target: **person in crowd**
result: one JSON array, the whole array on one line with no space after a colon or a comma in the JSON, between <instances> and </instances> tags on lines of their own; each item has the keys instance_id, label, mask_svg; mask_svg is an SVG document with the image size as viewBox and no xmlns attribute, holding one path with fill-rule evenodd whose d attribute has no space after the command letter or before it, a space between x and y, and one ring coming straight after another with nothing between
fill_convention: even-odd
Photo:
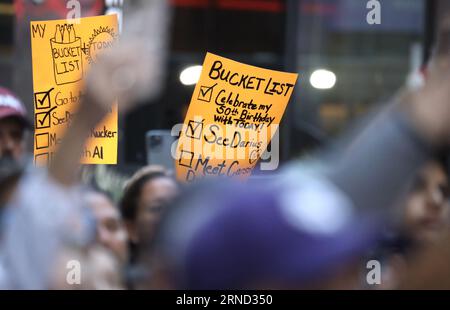
<instances>
[{"instance_id":1,"label":"person in crowd","mask_svg":"<svg viewBox=\"0 0 450 310\"><path fill-rule=\"evenodd\" d=\"M431 160L421 170L413 183L413 187L405 202L404 209L404 234L410 238L415 245L419 246L425 246L441 239L449 232L450 224L450 206L449 202L450 194L450 187L447 167L445 160Z\"/></svg>"},{"instance_id":2,"label":"person in crowd","mask_svg":"<svg viewBox=\"0 0 450 310\"><path fill-rule=\"evenodd\" d=\"M26 115L26 111L24 106L20 100L10 91L0 86L0 158L8 157L18 161L24 159L26 152L26 140L28 131L31 127Z\"/></svg>"},{"instance_id":3,"label":"person in crowd","mask_svg":"<svg viewBox=\"0 0 450 310\"><path fill-rule=\"evenodd\" d=\"M124 267L127 262L128 256L127 239L127 232L119 211L111 199L106 193L92 190L88 190L84 195L83 199L88 207L93 212L93 216L96 222L96 229L97 227L96 235L98 243L108 249Z\"/></svg>"},{"instance_id":4,"label":"person in crowd","mask_svg":"<svg viewBox=\"0 0 450 310\"><path fill-rule=\"evenodd\" d=\"M178 192L178 186L172 175L164 168L158 166L147 166L137 171L125 185L123 196L120 205L122 215L126 224L129 237L130 261L131 273L128 285L133 288L134 267L142 247L152 246L154 240L156 228L159 223L164 209L176 196Z\"/></svg>"},{"instance_id":5,"label":"person in crowd","mask_svg":"<svg viewBox=\"0 0 450 310\"><path fill-rule=\"evenodd\" d=\"M433 147L436 155L422 165L421 169L411 183L409 190L400 203L400 223L395 227L389 227L387 236L378 249L379 254L384 266L381 288L387 289L404 288L450 288L450 283L445 280L449 271L442 262L450 258L446 243L450 237L448 230L449 226L449 195L448 191L449 183L448 168L449 140L448 135L439 147ZM445 93L439 92L433 93L433 87L429 86L439 84L438 79L444 77L449 66L448 51L450 47L450 41L448 37L450 30L450 19L447 17L442 24L433 57L428 65L424 70L425 74L424 78L425 86L418 90L433 101L436 97L445 96Z\"/></svg>"},{"instance_id":6,"label":"person in crowd","mask_svg":"<svg viewBox=\"0 0 450 310\"><path fill-rule=\"evenodd\" d=\"M147 72L151 66L145 64L145 57L134 57L145 49L137 38L124 37L112 50L103 53L102 57L91 70L87 78L84 100L80 103L76 117L67 131L60 146L50 162L48 169L37 169L29 166L23 173L11 197L4 207L4 213L0 233L0 289L42 289L49 288L53 274L57 273L55 261L64 247L76 248L84 252L95 240L95 223L82 202L82 192L78 183L79 162L82 150L91 129L109 113L112 105L118 99L120 111L125 112L140 100L151 75ZM128 83L126 87L116 80L124 68L132 68L133 83Z\"/></svg>"},{"instance_id":7,"label":"person in crowd","mask_svg":"<svg viewBox=\"0 0 450 310\"><path fill-rule=\"evenodd\" d=\"M122 215L125 221L132 244L136 245L141 242L150 243L154 240L155 228L160 219L164 207L176 197L178 190L177 184L174 179L165 168L157 166L149 166L143 168L136 172L126 184L121 202L121 209Z\"/></svg>"},{"instance_id":8,"label":"person in crowd","mask_svg":"<svg viewBox=\"0 0 450 310\"><path fill-rule=\"evenodd\" d=\"M376 254L382 262L383 268L381 288L386 289L392 289L397 287L402 273L408 273L409 264L417 254L426 251L431 246L446 238L450 230L449 177L445 158L433 158L425 164L414 179L407 194L400 204L400 222L398 227L386 229L385 236L377 249Z\"/></svg>"},{"instance_id":9,"label":"person in crowd","mask_svg":"<svg viewBox=\"0 0 450 310\"><path fill-rule=\"evenodd\" d=\"M280 186L271 185L253 192L246 186L242 194L236 189L228 190L222 189L223 195L205 195L195 203L204 206L198 214L194 210L180 211L167 220L161 231L156 255L160 257L159 270L153 269L155 281L162 279L162 286L192 289L237 288L255 289L260 288L331 288L356 287L355 264L362 256L364 245L372 244L364 237L378 235L370 232L370 226L380 227L377 220L387 223L394 213L394 207L420 170L433 156L449 146L450 140L450 61L447 50L438 49L432 61L424 87L404 90L394 97L390 105L384 109L364 127L359 129L337 153L327 154L327 160L320 169L297 162L286 168L277 181ZM448 246L441 246L425 252L407 279L401 278L401 285L415 283L425 288L426 282L420 282L432 261L434 270L438 273L437 262L448 262L450 250ZM440 35L447 40L450 28L445 28ZM353 223L364 224L362 229L357 228ZM448 285L448 265L445 273ZM364 218L373 219L365 223Z\"/></svg>"}]
</instances>

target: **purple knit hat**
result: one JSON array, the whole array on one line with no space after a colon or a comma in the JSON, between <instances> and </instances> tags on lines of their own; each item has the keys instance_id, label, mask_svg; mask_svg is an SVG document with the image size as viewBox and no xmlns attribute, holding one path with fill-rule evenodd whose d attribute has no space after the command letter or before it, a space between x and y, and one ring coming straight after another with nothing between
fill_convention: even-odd
<instances>
[{"instance_id":1,"label":"purple knit hat","mask_svg":"<svg viewBox=\"0 0 450 310\"><path fill-rule=\"evenodd\" d=\"M214 202L210 198L204 203L217 211L201 224L189 240L182 260L183 268L182 287L189 289L247 289L256 288L260 285L277 283L287 287L303 287L314 281L330 276L341 267L360 257L377 243L378 237L377 222L373 219L357 217L352 210L341 201L332 197L325 198L326 192L312 200L309 192L281 190L258 187L241 186L222 192Z\"/></svg>"}]
</instances>

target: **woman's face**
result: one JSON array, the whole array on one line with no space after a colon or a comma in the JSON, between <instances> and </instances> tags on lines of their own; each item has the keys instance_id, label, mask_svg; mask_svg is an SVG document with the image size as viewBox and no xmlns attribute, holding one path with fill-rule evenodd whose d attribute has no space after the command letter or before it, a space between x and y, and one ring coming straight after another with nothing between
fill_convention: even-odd
<instances>
[{"instance_id":1,"label":"woman's face","mask_svg":"<svg viewBox=\"0 0 450 310\"><path fill-rule=\"evenodd\" d=\"M147 181L142 188L140 196L138 200L138 205L137 228L140 241L151 240L154 236L156 227L160 220L163 208L174 199L178 191L177 185L174 180L168 177L160 177Z\"/></svg>"},{"instance_id":2,"label":"woman's face","mask_svg":"<svg viewBox=\"0 0 450 310\"><path fill-rule=\"evenodd\" d=\"M446 232L449 226L450 207L449 202L449 181L443 167L437 162L433 162L428 163L419 174L418 178L406 202L405 219L405 225L408 233L418 242L432 242L438 239Z\"/></svg>"}]
</instances>

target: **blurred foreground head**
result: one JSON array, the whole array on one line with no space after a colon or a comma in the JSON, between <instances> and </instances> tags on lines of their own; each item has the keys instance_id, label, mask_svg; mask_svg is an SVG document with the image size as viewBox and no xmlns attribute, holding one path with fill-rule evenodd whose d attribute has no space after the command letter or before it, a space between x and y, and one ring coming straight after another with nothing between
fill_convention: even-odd
<instances>
[{"instance_id":1,"label":"blurred foreground head","mask_svg":"<svg viewBox=\"0 0 450 310\"><path fill-rule=\"evenodd\" d=\"M189 198L185 197L178 208L171 213L163 225L158 245L158 258L153 271L154 288L167 288L171 286L184 289L279 289L326 288L336 289L360 287L360 259L367 250L373 246L377 238L373 223L361 218L357 219L347 206L318 199L307 191L260 185L221 185L215 188L202 188Z\"/></svg>"}]
</instances>

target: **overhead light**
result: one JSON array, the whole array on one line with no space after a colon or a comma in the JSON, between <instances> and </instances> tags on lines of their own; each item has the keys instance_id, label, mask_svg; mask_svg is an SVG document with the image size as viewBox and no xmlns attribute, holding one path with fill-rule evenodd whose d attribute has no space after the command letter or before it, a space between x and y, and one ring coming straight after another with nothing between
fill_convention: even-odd
<instances>
[{"instance_id":1,"label":"overhead light","mask_svg":"<svg viewBox=\"0 0 450 310\"><path fill-rule=\"evenodd\" d=\"M313 87L317 89L330 89L334 87L336 83L337 79L336 74L331 71L323 69L318 69L311 74L310 78L310 82Z\"/></svg>"},{"instance_id":2,"label":"overhead light","mask_svg":"<svg viewBox=\"0 0 450 310\"><path fill-rule=\"evenodd\" d=\"M194 65L196 66L190 66L181 71L180 76L180 82L184 85L195 85L198 81L200 78L201 73L202 69L202 66L198 65Z\"/></svg>"}]
</instances>

